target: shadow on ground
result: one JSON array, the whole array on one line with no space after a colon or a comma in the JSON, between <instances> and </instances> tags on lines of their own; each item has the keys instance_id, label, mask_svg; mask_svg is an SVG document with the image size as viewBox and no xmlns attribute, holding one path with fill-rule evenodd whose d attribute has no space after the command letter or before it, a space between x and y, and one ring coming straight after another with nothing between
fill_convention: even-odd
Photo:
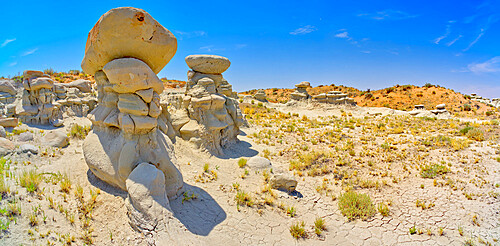
<instances>
[{"instance_id":1,"label":"shadow on ground","mask_svg":"<svg viewBox=\"0 0 500 246\"><path fill-rule=\"evenodd\" d=\"M100 190L113 195L122 197L124 200L127 196L127 192L120 189L116 187L112 186L96 177L89 168L87 171L87 177L89 182L95 187L99 188Z\"/></svg>"},{"instance_id":2,"label":"shadow on ground","mask_svg":"<svg viewBox=\"0 0 500 246\"><path fill-rule=\"evenodd\" d=\"M212 197L212 196L202 189L185 183L184 188L185 192L190 195L193 193L197 195L197 199L189 200L183 202L183 194L176 199L170 201L170 205L176 218L192 233L203 236L207 236L213 229L217 225L224 221L227 216L225 212Z\"/></svg>"},{"instance_id":3,"label":"shadow on ground","mask_svg":"<svg viewBox=\"0 0 500 246\"><path fill-rule=\"evenodd\" d=\"M225 152L221 155L214 155L217 157L223 159L228 159L246 157L252 157L258 155L259 152L253 149L251 149L252 145L249 143L245 141L239 140L237 143L230 145L225 148L223 148L223 152Z\"/></svg>"}]
</instances>

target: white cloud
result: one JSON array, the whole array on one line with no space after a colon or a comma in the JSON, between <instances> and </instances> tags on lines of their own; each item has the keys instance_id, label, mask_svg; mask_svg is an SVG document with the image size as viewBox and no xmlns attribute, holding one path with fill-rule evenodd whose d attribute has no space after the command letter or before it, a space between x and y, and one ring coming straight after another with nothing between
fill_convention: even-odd
<instances>
[{"instance_id":1,"label":"white cloud","mask_svg":"<svg viewBox=\"0 0 500 246\"><path fill-rule=\"evenodd\" d=\"M500 56L496 56L482 63L472 63L467 66L468 70L475 73L491 73L500 72Z\"/></svg>"},{"instance_id":2,"label":"white cloud","mask_svg":"<svg viewBox=\"0 0 500 246\"><path fill-rule=\"evenodd\" d=\"M11 67L17 65L17 61L14 62L10 63L7 65Z\"/></svg>"},{"instance_id":3,"label":"white cloud","mask_svg":"<svg viewBox=\"0 0 500 246\"><path fill-rule=\"evenodd\" d=\"M34 48L34 49L29 50L22 53L21 56L25 56L30 55L34 53L38 50L38 48Z\"/></svg>"},{"instance_id":4,"label":"white cloud","mask_svg":"<svg viewBox=\"0 0 500 246\"><path fill-rule=\"evenodd\" d=\"M434 42L435 44L439 44L441 40L445 39L446 38L450 35L451 31L451 26L457 21L451 20L450 20L446 26L446 30L444 34L441 36L435 39Z\"/></svg>"},{"instance_id":5,"label":"white cloud","mask_svg":"<svg viewBox=\"0 0 500 246\"><path fill-rule=\"evenodd\" d=\"M335 37L340 38L349 38L349 35L347 31L346 31L339 33L335 35Z\"/></svg>"},{"instance_id":6,"label":"white cloud","mask_svg":"<svg viewBox=\"0 0 500 246\"><path fill-rule=\"evenodd\" d=\"M8 44L14 41L16 41L16 38L12 38L14 39L6 39L0 46L0 47L4 47Z\"/></svg>"},{"instance_id":7,"label":"white cloud","mask_svg":"<svg viewBox=\"0 0 500 246\"><path fill-rule=\"evenodd\" d=\"M481 29L480 33L479 34L466 48L462 50L463 52L468 51L471 47L472 49L473 44L474 46L484 34L485 33L485 29Z\"/></svg>"},{"instance_id":8,"label":"white cloud","mask_svg":"<svg viewBox=\"0 0 500 246\"><path fill-rule=\"evenodd\" d=\"M389 10L380 11L373 13L366 13L358 14L359 17L364 17L376 20L387 20L391 19L396 20L408 19L417 17L419 15L412 15L402 11L397 10L393 10L387 9Z\"/></svg>"},{"instance_id":9,"label":"white cloud","mask_svg":"<svg viewBox=\"0 0 500 246\"><path fill-rule=\"evenodd\" d=\"M450 47L452 45L456 42L461 38L463 37L463 35L459 35L458 37L451 41L446 44L446 46Z\"/></svg>"},{"instance_id":10,"label":"white cloud","mask_svg":"<svg viewBox=\"0 0 500 246\"><path fill-rule=\"evenodd\" d=\"M302 35L310 33L317 30L315 26L309 25L308 25L298 28L288 34L295 35Z\"/></svg>"}]
</instances>

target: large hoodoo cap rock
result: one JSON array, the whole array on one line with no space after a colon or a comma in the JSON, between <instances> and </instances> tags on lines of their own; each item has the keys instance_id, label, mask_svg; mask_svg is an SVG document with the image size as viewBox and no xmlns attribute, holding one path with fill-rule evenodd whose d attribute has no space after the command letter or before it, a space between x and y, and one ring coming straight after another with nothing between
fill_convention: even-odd
<instances>
[{"instance_id":1,"label":"large hoodoo cap rock","mask_svg":"<svg viewBox=\"0 0 500 246\"><path fill-rule=\"evenodd\" d=\"M221 56L211 55L190 55L185 58L186 63L192 70L203 73L212 74L220 74L227 70L231 64L229 59Z\"/></svg>"},{"instance_id":2,"label":"large hoodoo cap rock","mask_svg":"<svg viewBox=\"0 0 500 246\"><path fill-rule=\"evenodd\" d=\"M85 55L81 65L84 72L93 75L109 62L117 58L132 57L137 58L145 62L155 73L159 73L164 66L169 62L176 52L177 48L177 40L174 35L155 20L145 10L129 7L123 7L110 10L102 16L89 33L86 45Z\"/></svg>"}]
</instances>

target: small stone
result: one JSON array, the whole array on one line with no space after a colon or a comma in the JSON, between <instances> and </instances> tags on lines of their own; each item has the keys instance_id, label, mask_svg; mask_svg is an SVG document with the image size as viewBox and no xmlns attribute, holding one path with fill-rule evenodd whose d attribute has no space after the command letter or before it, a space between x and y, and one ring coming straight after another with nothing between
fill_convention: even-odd
<instances>
[{"instance_id":1,"label":"small stone","mask_svg":"<svg viewBox=\"0 0 500 246\"><path fill-rule=\"evenodd\" d=\"M247 166L252 169L263 169L272 168L272 165L269 159L263 157L257 156L253 156L255 157L251 157L247 162Z\"/></svg>"},{"instance_id":2,"label":"small stone","mask_svg":"<svg viewBox=\"0 0 500 246\"><path fill-rule=\"evenodd\" d=\"M297 180L292 175L284 174L275 174L271 177L270 182L270 184L273 189L280 189L290 191L290 192L295 191L297 184ZM248 161L247 164L248 166Z\"/></svg>"}]
</instances>

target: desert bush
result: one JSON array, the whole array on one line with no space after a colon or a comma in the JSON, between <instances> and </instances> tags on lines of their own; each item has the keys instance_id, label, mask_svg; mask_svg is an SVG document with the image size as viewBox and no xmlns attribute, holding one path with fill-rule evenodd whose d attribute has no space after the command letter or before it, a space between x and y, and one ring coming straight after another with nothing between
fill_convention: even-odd
<instances>
[{"instance_id":1,"label":"desert bush","mask_svg":"<svg viewBox=\"0 0 500 246\"><path fill-rule=\"evenodd\" d=\"M471 111L472 109L471 105L467 104L464 104L463 109L465 111Z\"/></svg>"},{"instance_id":2,"label":"desert bush","mask_svg":"<svg viewBox=\"0 0 500 246\"><path fill-rule=\"evenodd\" d=\"M23 171L18 181L21 186L26 188L28 192L32 193L33 192L37 191L42 180L42 178L40 174L35 171L37 170L32 170L28 171Z\"/></svg>"},{"instance_id":3,"label":"desert bush","mask_svg":"<svg viewBox=\"0 0 500 246\"><path fill-rule=\"evenodd\" d=\"M82 126L78 124L73 124L70 131L70 136L74 138L83 139L87 136L91 129L91 127L89 126Z\"/></svg>"},{"instance_id":4,"label":"desert bush","mask_svg":"<svg viewBox=\"0 0 500 246\"><path fill-rule=\"evenodd\" d=\"M241 169L242 168L246 165L247 161L248 160L244 158L240 158L238 161L238 165Z\"/></svg>"},{"instance_id":5,"label":"desert bush","mask_svg":"<svg viewBox=\"0 0 500 246\"><path fill-rule=\"evenodd\" d=\"M427 165L423 167L422 168L420 172L421 177L426 178L434 178L438 175L445 174L449 172L450 170L449 168L443 165L439 164L434 164L432 165Z\"/></svg>"},{"instance_id":6,"label":"desert bush","mask_svg":"<svg viewBox=\"0 0 500 246\"><path fill-rule=\"evenodd\" d=\"M361 194L351 190L343 194L338 198L339 202L338 203L339 209L343 215L347 217L350 221L358 218L365 220L375 214L375 207L372 202L370 198L367 194Z\"/></svg>"},{"instance_id":7,"label":"desert bush","mask_svg":"<svg viewBox=\"0 0 500 246\"><path fill-rule=\"evenodd\" d=\"M52 68L46 68L48 69L44 69L43 72L48 75L52 75L56 73L56 71Z\"/></svg>"},{"instance_id":8,"label":"desert bush","mask_svg":"<svg viewBox=\"0 0 500 246\"><path fill-rule=\"evenodd\" d=\"M295 223L291 226L289 231L292 236L293 237L297 239L302 238L306 238L307 236L307 234L305 230L305 222L303 221Z\"/></svg>"},{"instance_id":9,"label":"desert bush","mask_svg":"<svg viewBox=\"0 0 500 246\"><path fill-rule=\"evenodd\" d=\"M324 231L326 231L326 225L324 219L323 219L320 217L319 217L315 220L314 225L314 229L316 234L319 235Z\"/></svg>"},{"instance_id":10,"label":"desert bush","mask_svg":"<svg viewBox=\"0 0 500 246\"><path fill-rule=\"evenodd\" d=\"M238 191L236 196L235 198L237 205L242 206L246 206L250 207L253 206L253 202L251 197L250 196L250 195L243 191Z\"/></svg>"},{"instance_id":11,"label":"desert bush","mask_svg":"<svg viewBox=\"0 0 500 246\"><path fill-rule=\"evenodd\" d=\"M365 99L369 99L373 98L373 94L369 92L365 94Z\"/></svg>"},{"instance_id":12,"label":"desert bush","mask_svg":"<svg viewBox=\"0 0 500 246\"><path fill-rule=\"evenodd\" d=\"M387 94L388 94L395 91L395 88L394 87L390 87L385 89Z\"/></svg>"},{"instance_id":13,"label":"desert bush","mask_svg":"<svg viewBox=\"0 0 500 246\"><path fill-rule=\"evenodd\" d=\"M466 133L466 135L469 139L479 141L483 141L485 140L484 133L482 130L475 128L474 128L470 130Z\"/></svg>"},{"instance_id":14,"label":"desert bush","mask_svg":"<svg viewBox=\"0 0 500 246\"><path fill-rule=\"evenodd\" d=\"M426 83L424 86L424 87L429 88L435 86L430 83Z\"/></svg>"},{"instance_id":15,"label":"desert bush","mask_svg":"<svg viewBox=\"0 0 500 246\"><path fill-rule=\"evenodd\" d=\"M379 203L377 207L378 212L383 216L385 217L389 215L390 212L388 206L384 203Z\"/></svg>"}]
</instances>

